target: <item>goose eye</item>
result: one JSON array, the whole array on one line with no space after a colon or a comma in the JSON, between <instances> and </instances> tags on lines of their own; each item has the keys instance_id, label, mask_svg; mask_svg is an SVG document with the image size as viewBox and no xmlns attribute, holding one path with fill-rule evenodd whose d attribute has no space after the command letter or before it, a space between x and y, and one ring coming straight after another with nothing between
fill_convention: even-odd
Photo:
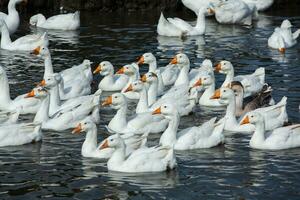
<instances>
[{"instance_id":1,"label":"goose eye","mask_svg":"<svg viewBox=\"0 0 300 200\"><path fill-rule=\"evenodd\" d=\"M104 67L106 64L103 64Z\"/></svg>"},{"instance_id":2,"label":"goose eye","mask_svg":"<svg viewBox=\"0 0 300 200\"><path fill-rule=\"evenodd\" d=\"M52 79L49 78L46 80L50 81Z\"/></svg>"},{"instance_id":3,"label":"goose eye","mask_svg":"<svg viewBox=\"0 0 300 200\"><path fill-rule=\"evenodd\" d=\"M224 94L226 91L227 90L223 90Z\"/></svg>"},{"instance_id":4,"label":"goose eye","mask_svg":"<svg viewBox=\"0 0 300 200\"><path fill-rule=\"evenodd\" d=\"M164 106L164 108L167 108L167 106Z\"/></svg>"},{"instance_id":5,"label":"goose eye","mask_svg":"<svg viewBox=\"0 0 300 200\"><path fill-rule=\"evenodd\" d=\"M113 140L115 139L111 139L111 142L115 141Z\"/></svg>"},{"instance_id":6,"label":"goose eye","mask_svg":"<svg viewBox=\"0 0 300 200\"><path fill-rule=\"evenodd\" d=\"M253 118L253 115L250 117Z\"/></svg>"},{"instance_id":7,"label":"goose eye","mask_svg":"<svg viewBox=\"0 0 300 200\"><path fill-rule=\"evenodd\" d=\"M87 125L87 122L85 122L84 125Z\"/></svg>"},{"instance_id":8,"label":"goose eye","mask_svg":"<svg viewBox=\"0 0 300 200\"><path fill-rule=\"evenodd\" d=\"M114 98L118 98L116 95Z\"/></svg>"},{"instance_id":9,"label":"goose eye","mask_svg":"<svg viewBox=\"0 0 300 200\"><path fill-rule=\"evenodd\" d=\"M207 78L204 78L205 81Z\"/></svg>"}]
</instances>

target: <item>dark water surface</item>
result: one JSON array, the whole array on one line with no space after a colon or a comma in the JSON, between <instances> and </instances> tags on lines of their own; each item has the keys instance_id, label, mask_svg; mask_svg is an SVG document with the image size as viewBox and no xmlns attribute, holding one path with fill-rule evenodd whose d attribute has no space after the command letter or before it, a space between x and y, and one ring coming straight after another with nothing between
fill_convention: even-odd
<instances>
[{"instance_id":1,"label":"dark water surface","mask_svg":"<svg viewBox=\"0 0 300 200\"><path fill-rule=\"evenodd\" d=\"M63 133L51 132L44 132L43 142L15 147L0 148L0 199L62 199L66 198L81 199L196 199L300 199L300 148L275 152L250 149L248 144L250 136L238 134L226 138L226 145L206 150L198 150L178 153L178 167L175 171L155 174L146 174L137 176L108 172L104 162L94 159L87 159L82 157L80 151L85 135L72 135L69 130ZM207 34L203 37L195 37L184 40L158 37L155 31L159 13L129 14L82 13L82 26L78 32L48 32L51 39L50 47L55 70L59 71L81 62L86 58L98 63L104 60L109 60L118 68L135 60L139 56L146 52L153 52L157 57L160 66L166 65L177 52L185 52L189 57L193 67L198 67L204 58L209 58L216 62L223 58L233 62L237 74L244 74L251 73L258 67L266 67L266 81L274 88L274 97L277 102L285 94L288 98L288 113L291 121L300 123L300 115L298 107L300 102L300 44L286 51L285 56L281 55L275 50L270 50L267 46L267 39L275 28L284 18L279 16L261 15L260 20L251 27L246 27L227 25L219 25L212 19L208 19ZM7 71L13 96L27 92L32 88L34 83L41 80L44 68L43 63L39 58L28 54L13 53L0 50L0 63ZM180 128L198 125L216 115L221 117L223 112L216 112L197 107L195 113L182 119ZM113 115L110 109L101 110L102 121L99 130L99 140L107 136L104 126ZM26 34L31 30L24 22L17 36ZM300 28L300 17L291 17L294 26ZM192 16L185 16L181 13L175 14L191 21L196 19ZM160 136L151 136L151 144L155 144ZM224 75L217 75L218 85L224 80ZM142 72L148 71L147 67L141 67ZM175 16L174 12L168 16Z\"/></svg>"}]
</instances>

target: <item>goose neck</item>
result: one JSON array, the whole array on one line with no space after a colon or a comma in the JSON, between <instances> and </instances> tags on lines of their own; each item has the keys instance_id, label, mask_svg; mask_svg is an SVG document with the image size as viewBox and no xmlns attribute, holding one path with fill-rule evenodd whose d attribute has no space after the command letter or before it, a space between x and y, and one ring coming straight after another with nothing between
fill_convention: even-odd
<instances>
[{"instance_id":1,"label":"goose neck","mask_svg":"<svg viewBox=\"0 0 300 200\"><path fill-rule=\"evenodd\" d=\"M108 159L107 165L109 169L114 169L120 167L123 162L124 162L126 154L125 156L125 147L126 149L124 142L122 142L120 146L117 147L109 160Z\"/></svg>"},{"instance_id":2,"label":"goose neck","mask_svg":"<svg viewBox=\"0 0 300 200\"><path fill-rule=\"evenodd\" d=\"M159 82L155 81L153 82L149 85L148 92L148 105L151 105L157 101L158 89L158 83Z\"/></svg>"},{"instance_id":3,"label":"goose neck","mask_svg":"<svg viewBox=\"0 0 300 200\"><path fill-rule=\"evenodd\" d=\"M151 72L156 73L157 67L157 61L155 60L149 63L149 68L148 72Z\"/></svg>"},{"instance_id":4,"label":"goose neck","mask_svg":"<svg viewBox=\"0 0 300 200\"><path fill-rule=\"evenodd\" d=\"M52 63L51 56L49 55L47 55L44 59L45 72L44 73L44 78L49 75L53 74L54 73Z\"/></svg>"},{"instance_id":5,"label":"goose neck","mask_svg":"<svg viewBox=\"0 0 300 200\"><path fill-rule=\"evenodd\" d=\"M252 143L259 144L264 142L265 140L265 134L264 136L265 129L265 125L264 121L259 121L261 122L257 122L255 126L255 130L253 135L250 141L250 143Z\"/></svg>"},{"instance_id":6,"label":"goose neck","mask_svg":"<svg viewBox=\"0 0 300 200\"><path fill-rule=\"evenodd\" d=\"M97 129L95 123L92 127L86 134L85 140L82 146L82 152L86 152L86 153L94 151L97 149Z\"/></svg>"},{"instance_id":7,"label":"goose neck","mask_svg":"<svg viewBox=\"0 0 300 200\"><path fill-rule=\"evenodd\" d=\"M169 146L173 147L177 140L177 136L178 126L180 121L180 117L177 111L170 119L167 129L165 130L160 139L160 141L159 143L163 146Z\"/></svg>"},{"instance_id":8,"label":"goose neck","mask_svg":"<svg viewBox=\"0 0 300 200\"><path fill-rule=\"evenodd\" d=\"M235 116L236 109L235 108L236 104L235 99L234 97L228 99L229 102L227 106L225 117L229 118L230 119L236 119Z\"/></svg>"},{"instance_id":9,"label":"goose neck","mask_svg":"<svg viewBox=\"0 0 300 200\"><path fill-rule=\"evenodd\" d=\"M225 80L223 84L222 83L222 87L226 87L227 85L233 81L234 75L234 71L232 70L228 70L230 71L227 71Z\"/></svg>"},{"instance_id":10,"label":"goose neck","mask_svg":"<svg viewBox=\"0 0 300 200\"><path fill-rule=\"evenodd\" d=\"M7 109L7 108L12 101L10 97L10 92L9 85L6 73L4 71L0 78L0 91L1 89L0 101L1 109L3 106L3 109Z\"/></svg>"},{"instance_id":11,"label":"goose neck","mask_svg":"<svg viewBox=\"0 0 300 200\"><path fill-rule=\"evenodd\" d=\"M205 31L205 13L203 12L199 12L197 19L196 25L195 28L196 28L198 32L204 33Z\"/></svg>"},{"instance_id":12,"label":"goose neck","mask_svg":"<svg viewBox=\"0 0 300 200\"><path fill-rule=\"evenodd\" d=\"M39 109L38 110L35 116L34 121L35 122L43 123L48 121L49 117L49 107L50 99L49 95L46 95L48 96L43 99Z\"/></svg>"},{"instance_id":13,"label":"goose neck","mask_svg":"<svg viewBox=\"0 0 300 200\"><path fill-rule=\"evenodd\" d=\"M143 89L139 92L140 96L140 98L137 105L136 109L136 113L140 113L147 112L149 107L148 102L148 96L147 91L145 87L143 87Z\"/></svg>"},{"instance_id":14,"label":"goose neck","mask_svg":"<svg viewBox=\"0 0 300 200\"><path fill-rule=\"evenodd\" d=\"M6 24L2 24L4 25L1 28L1 48L5 48L6 47L12 43L11 40L9 33L9 32L8 28Z\"/></svg>"},{"instance_id":15,"label":"goose neck","mask_svg":"<svg viewBox=\"0 0 300 200\"><path fill-rule=\"evenodd\" d=\"M189 83L189 79L188 75L190 66L189 67L189 63L187 64L185 64L181 66L181 69L177 79L174 85L175 86L184 85L182 84L187 84Z\"/></svg>"},{"instance_id":16,"label":"goose neck","mask_svg":"<svg viewBox=\"0 0 300 200\"><path fill-rule=\"evenodd\" d=\"M58 85L56 85L50 89L50 101L49 112L50 116L54 114L59 108L61 104L61 100L60 99Z\"/></svg>"}]
</instances>

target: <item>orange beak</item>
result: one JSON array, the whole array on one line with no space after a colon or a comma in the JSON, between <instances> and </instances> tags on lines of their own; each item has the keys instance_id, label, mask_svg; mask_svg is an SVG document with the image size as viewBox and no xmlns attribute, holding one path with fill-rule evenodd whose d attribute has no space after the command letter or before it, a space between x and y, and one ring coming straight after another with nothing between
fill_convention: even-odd
<instances>
[{"instance_id":1,"label":"orange beak","mask_svg":"<svg viewBox=\"0 0 300 200\"><path fill-rule=\"evenodd\" d=\"M82 131L82 127L80 122L72 131L72 134L78 134Z\"/></svg>"},{"instance_id":2,"label":"orange beak","mask_svg":"<svg viewBox=\"0 0 300 200\"><path fill-rule=\"evenodd\" d=\"M177 64L178 63L176 55L171 61L170 64Z\"/></svg>"},{"instance_id":3,"label":"orange beak","mask_svg":"<svg viewBox=\"0 0 300 200\"><path fill-rule=\"evenodd\" d=\"M24 97L26 98L35 97L35 93L33 89L31 92L27 93L28 94Z\"/></svg>"},{"instance_id":4,"label":"orange beak","mask_svg":"<svg viewBox=\"0 0 300 200\"><path fill-rule=\"evenodd\" d=\"M159 114L161 114L161 107L158 108L152 112L152 115Z\"/></svg>"},{"instance_id":5,"label":"orange beak","mask_svg":"<svg viewBox=\"0 0 300 200\"><path fill-rule=\"evenodd\" d=\"M215 65L215 71L217 72L221 71L222 67L221 69L221 63L217 63L219 64Z\"/></svg>"},{"instance_id":6,"label":"orange beak","mask_svg":"<svg viewBox=\"0 0 300 200\"><path fill-rule=\"evenodd\" d=\"M198 81L192 86L195 87L203 85L202 84L202 80L200 79L196 80Z\"/></svg>"},{"instance_id":7,"label":"orange beak","mask_svg":"<svg viewBox=\"0 0 300 200\"><path fill-rule=\"evenodd\" d=\"M102 106L111 105L112 103L112 96L108 96L102 104Z\"/></svg>"},{"instance_id":8,"label":"orange beak","mask_svg":"<svg viewBox=\"0 0 300 200\"><path fill-rule=\"evenodd\" d=\"M40 86L46 86L46 81L44 79L37 85Z\"/></svg>"},{"instance_id":9,"label":"orange beak","mask_svg":"<svg viewBox=\"0 0 300 200\"><path fill-rule=\"evenodd\" d=\"M100 146L100 149L104 149L109 147L108 140L106 139L104 143Z\"/></svg>"},{"instance_id":10,"label":"orange beak","mask_svg":"<svg viewBox=\"0 0 300 200\"><path fill-rule=\"evenodd\" d=\"M240 124L242 125L247 124L251 123L250 122L249 117L247 115Z\"/></svg>"},{"instance_id":11,"label":"orange beak","mask_svg":"<svg viewBox=\"0 0 300 200\"><path fill-rule=\"evenodd\" d=\"M39 46L33 50L32 53L32 54L37 55L41 54L40 53L40 51L41 47Z\"/></svg>"},{"instance_id":12,"label":"orange beak","mask_svg":"<svg viewBox=\"0 0 300 200\"><path fill-rule=\"evenodd\" d=\"M279 52L283 54L284 54L286 49L284 48L279 48Z\"/></svg>"},{"instance_id":13,"label":"orange beak","mask_svg":"<svg viewBox=\"0 0 300 200\"><path fill-rule=\"evenodd\" d=\"M208 14L214 14L215 12L213 9L209 8L208 10Z\"/></svg>"},{"instance_id":14,"label":"orange beak","mask_svg":"<svg viewBox=\"0 0 300 200\"><path fill-rule=\"evenodd\" d=\"M140 65L140 64L144 64L144 58L145 57L141 56L138 61L137 64Z\"/></svg>"},{"instance_id":15,"label":"orange beak","mask_svg":"<svg viewBox=\"0 0 300 200\"><path fill-rule=\"evenodd\" d=\"M133 88L131 83L126 90L123 92L127 93L125 92L133 91Z\"/></svg>"},{"instance_id":16,"label":"orange beak","mask_svg":"<svg viewBox=\"0 0 300 200\"><path fill-rule=\"evenodd\" d=\"M101 72L102 69L100 63L95 70L94 69L93 74L97 74L97 73Z\"/></svg>"},{"instance_id":17,"label":"orange beak","mask_svg":"<svg viewBox=\"0 0 300 200\"><path fill-rule=\"evenodd\" d=\"M219 99L220 97L220 93L221 95L220 90L219 88L218 90L216 90L214 94L210 99Z\"/></svg>"},{"instance_id":18,"label":"orange beak","mask_svg":"<svg viewBox=\"0 0 300 200\"><path fill-rule=\"evenodd\" d=\"M117 74L124 74L125 68L123 67L119 69L116 73Z\"/></svg>"},{"instance_id":19,"label":"orange beak","mask_svg":"<svg viewBox=\"0 0 300 200\"><path fill-rule=\"evenodd\" d=\"M147 78L145 74L144 74L141 79L142 82L146 82L147 80Z\"/></svg>"}]
</instances>

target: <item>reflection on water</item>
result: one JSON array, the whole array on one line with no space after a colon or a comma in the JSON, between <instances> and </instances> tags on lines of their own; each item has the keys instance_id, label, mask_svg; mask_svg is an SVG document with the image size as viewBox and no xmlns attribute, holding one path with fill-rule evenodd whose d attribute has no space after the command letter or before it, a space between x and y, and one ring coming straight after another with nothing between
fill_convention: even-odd
<instances>
[{"instance_id":1,"label":"reflection on water","mask_svg":"<svg viewBox=\"0 0 300 200\"><path fill-rule=\"evenodd\" d=\"M67 131L62 133L50 132L45 132L43 142L16 147L0 148L0 199L7 199L12 197L29 199L40 198L49 198L100 199L104 198L113 199L157 199L161 198L174 199L261 199L266 197L270 199L299 199L299 157L300 149L296 149L277 152L253 150L249 148L250 134L232 134L226 138L225 144L211 149L178 152L178 166L175 171L151 174L135 175L111 172L107 171L105 162L95 159L81 158L81 145L86 134L74 135ZM287 50L286 54L282 55L275 51L267 48L267 38L281 22L282 18L264 15L260 16L258 21L251 27L224 25L218 25L211 17L207 21L207 32L205 36L186 38L167 38L156 35L155 25L159 17L159 13L127 14L120 17L116 15L103 15L87 13L82 13L82 28L74 32L49 31L50 47L54 68L57 72L73 65L81 63L83 59L89 59L96 64L104 60L110 60L117 69L128 63L135 61L136 57L146 52L153 52L157 57L159 66L165 66L176 53L183 52L189 56L191 61L191 67L198 67L205 57L212 59L214 63L222 59L230 60L234 64L237 74L251 73L258 67L266 67L266 79L273 87L275 100L279 100L284 95L288 95L288 113L291 121L300 123L300 117L298 109L300 101L300 76L299 45ZM7 71L11 88L12 97L27 92L42 78L44 67L41 59L27 53L18 53L0 50L0 63ZM224 114L224 109L211 109L197 106L194 114L181 118L180 129L200 124L214 116L221 118ZM104 127L109 121L115 112L106 107L100 111L101 119L98 137L100 141L108 135ZM33 32L42 31L24 26L17 36L28 34L29 29ZM157 144L160 135L151 135L149 139L150 146ZM300 17L296 17L291 21L296 27L300 27ZM224 80L224 75L216 74L217 86ZM182 18L195 22L194 17L188 16ZM141 67L142 74L147 71L147 67ZM171 16L180 16L184 13L175 13ZM23 119L30 120L34 116L27 116ZM99 80L101 76L95 76L95 82Z\"/></svg>"}]
</instances>

